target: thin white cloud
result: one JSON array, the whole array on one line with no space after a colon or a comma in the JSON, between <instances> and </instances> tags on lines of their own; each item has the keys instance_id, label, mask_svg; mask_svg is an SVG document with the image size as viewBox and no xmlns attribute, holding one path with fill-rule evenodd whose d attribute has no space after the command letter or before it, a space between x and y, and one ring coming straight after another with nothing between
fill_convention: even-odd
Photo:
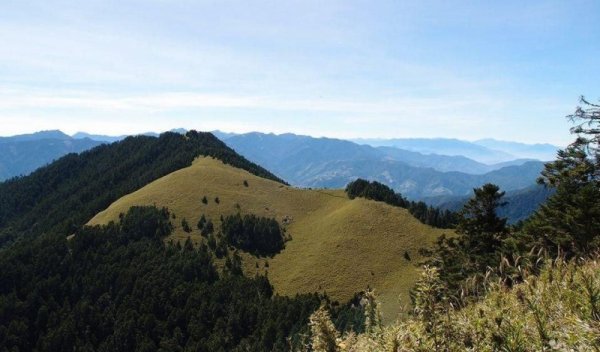
<instances>
[{"instance_id":1,"label":"thin white cloud","mask_svg":"<svg viewBox=\"0 0 600 352\"><path fill-rule=\"evenodd\" d=\"M404 98L386 99L378 101L352 101L320 98L314 99L291 99L255 96L241 96L221 94L209 94L190 92L173 92L126 96L113 96L104 94L82 93L51 94L45 93L26 93L8 89L0 90L0 109L85 109L113 111L135 111L141 113L155 113L188 108L241 108L271 110L291 110L305 112L334 112L338 113L396 115L423 113L438 111L451 111L459 109L466 109L482 106L492 107L502 105L499 101L480 97L474 98Z\"/></svg>"}]
</instances>

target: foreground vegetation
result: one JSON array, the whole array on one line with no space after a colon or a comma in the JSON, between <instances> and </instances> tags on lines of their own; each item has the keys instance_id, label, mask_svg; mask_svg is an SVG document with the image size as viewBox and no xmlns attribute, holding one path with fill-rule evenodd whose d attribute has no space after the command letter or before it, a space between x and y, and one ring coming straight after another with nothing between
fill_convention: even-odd
<instances>
[{"instance_id":1,"label":"foreground vegetation","mask_svg":"<svg viewBox=\"0 0 600 352\"><path fill-rule=\"evenodd\" d=\"M415 305L412 318L384 327L376 321L367 326L367 334L341 334L335 329L323 307L311 316L311 342L304 348L316 351L494 351L600 351L600 257L596 257L582 262L559 259L547 262L540 274L527 276L524 282L508 290L505 285L492 282L486 282L486 298L479 302L458 309L449 304L453 301L436 268L430 267L426 268L415 288ZM377 306L369 306L371 315L377 315Z\"/></svg>"}]
</instances>

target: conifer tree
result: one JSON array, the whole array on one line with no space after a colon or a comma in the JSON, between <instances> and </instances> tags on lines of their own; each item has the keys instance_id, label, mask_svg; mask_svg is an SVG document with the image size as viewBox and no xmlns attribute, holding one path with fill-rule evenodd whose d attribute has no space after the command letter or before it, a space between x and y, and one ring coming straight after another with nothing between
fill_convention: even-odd
<instances>
[{"instance_id":1,"label":"conifer tree","mask_svg":"<svg viewBox=\"0 0 600 352\"><path fill-rule=\"evenodd\" d=\"M547 250L552 254L560 252L568 256L584 255L600 247L600 105L592 104L582 97L581 102L585 107L578 107L573 115L566 116L576 125L571 129L571 133L577 135L576 140L563 150L559 151L556 160L547 164L538 182L547 186L556 188L556 192L531 218L525 225L525 232L532 237L537 245Z\"/></svg>"},{"instance_id":2,"label":"conifer tree","mask_svg":"<svg viewBox=\"0 0 600 352\"><path fill-rule=\"evenodd\" d=\"M449 238L443 236L438 240L435 258L432 263L440 269L439 273L440 277L452 291L458 290L465 279L472 275L485 273L488 268L497 266L500 261L503 241L507 236L508 230L506 225L507 219L497 216L497 209L506 203L501 200L505 193L500 191L498 186L491 184L486 184L479 188L474 189L474 196L465 205L458 215L458 223L456 229L457 236Z\"/></svg>"},{"instance_id":3,"label":"conifer tree","mask_svg":"<svg viewBox=\"0 0 600 352\"><path fill-rule=\"evenodd\" d=\"M502 237L507 233L506 225L507 219L498 217L496 210L500 207L507 204L501 200L505 193L500 191L498 186L493 184L488 183L481 187L474 189L474 197L469 200L459 214L459 219L456 231L459 235L462 246L469 254L477 256L485 256L496 251L500 247Z\"/></svg>"}]
</instances>

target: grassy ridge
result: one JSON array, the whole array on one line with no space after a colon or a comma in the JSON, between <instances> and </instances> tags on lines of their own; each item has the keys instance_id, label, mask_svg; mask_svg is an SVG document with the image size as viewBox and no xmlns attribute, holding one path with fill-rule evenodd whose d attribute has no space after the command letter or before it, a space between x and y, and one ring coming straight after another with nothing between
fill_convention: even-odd
<instances>
[{"instance_id":1,"label":"grassy ridge","mask_svg":"<svg viewBox=\"0 0 600 352\"><path fill-rule=\"evenodd\" d=\"M178 216L174 224L180 225L183 217L195 228L190 235L178 225L172 237L180 240L190 236L196 243L203 238L195 226L202 214L213 221L218 229L220 216L238 212L276 218L285 227L292 240L287 242L284 251L269 260L266 268L266 260L244 255L245 272L250 275L267 272L277 292L289 295L325 290L333 299L345 300L370 286L378 291L385 317L393 321L400 305L409 304L408 291L418 277L419 248L429 245L446 230L434 229L421 223L409 214L407 210L364 199L349 200L342 190L301 190L259 177L210 158L199 158L191 166L172 173L120 199L94 217L89 223L97 224L115 220L132 205L149 205L166 206ZM205 195L208 200L208 205L201 202ZM405 259L405 252L409 253L411 260ZM219 203L214 201L219 196Z\"/></svg>"}]
</instances>

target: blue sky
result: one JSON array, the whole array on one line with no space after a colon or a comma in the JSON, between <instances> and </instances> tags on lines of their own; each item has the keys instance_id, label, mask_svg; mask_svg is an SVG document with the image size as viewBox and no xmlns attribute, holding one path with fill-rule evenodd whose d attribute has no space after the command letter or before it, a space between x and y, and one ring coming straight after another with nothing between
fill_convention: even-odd
<instances>
[{"instance_id":1,"label":"blue sky","mask_svg":"<svg viewBox=\"0 0 600 352\"><path fill-rule=\"evenodd\" d=\"M580 94L595 102L600 96L600 1L204 1L130 0L45 1L5 0L0 3L0 136L46 129L61 129L69 133L82 130L95 133L118 134L166 130L178 127L203 130L286 132L346 138L445 137L473 140L486 137L527 142L547 142L562 144L571 141L565 116L574 110Z\"/></svg>"}]
</instances>

